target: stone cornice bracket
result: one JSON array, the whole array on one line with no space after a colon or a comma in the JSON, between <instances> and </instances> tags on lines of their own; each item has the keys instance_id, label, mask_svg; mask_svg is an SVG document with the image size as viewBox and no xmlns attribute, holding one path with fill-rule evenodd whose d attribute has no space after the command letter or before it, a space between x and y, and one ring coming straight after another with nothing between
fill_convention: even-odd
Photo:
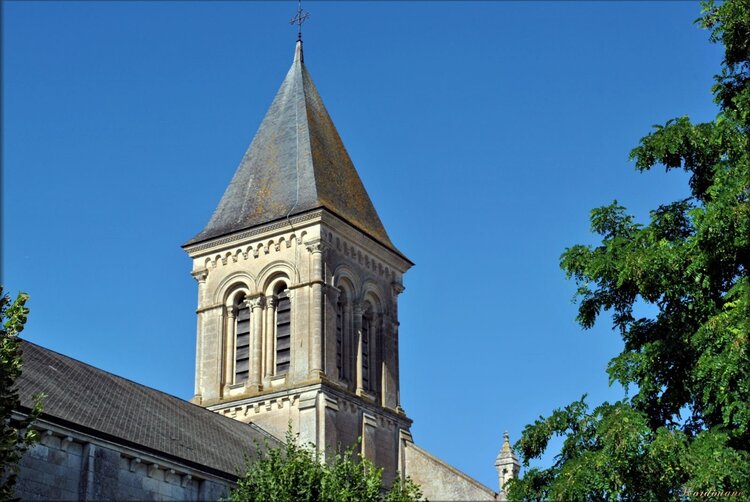
<instances>
[{"instance_id":1,"label":"stone cornice bracket","mask_svg":"<svg viewBox=\"0 0 750 502\"><path fill-rule=\"evenodd\" d=\"M68 451L67 450L69 446L73 442L73 438L71 436L67 436L61 440L61 450L66 451Z\"/></svg>"},{"instance_id":2,"label":"stone cornice bracket","mask_svg":"<svg viewBox=\"0 0 750 502\"><path fill-rule=\"evenodd\" d=\"M189 485L190 481L193 479L191 474L185 474L181 476L181 483L180 483L183 488Z\"/></svg>"},{"instance_id":3,"label":"stone cornice bracket","mask_svg":"<svg viewBox=\"0 0 750 502\"><path fill-rule=\"evenodd\" d=\"M142 461L140 458L136 457L137 458L132 458L129 463L129 469L130 473L135 471L137 467Z\"/></svg>"},{"instance_id":4,"label":"stone cornice bracket","mask_svg":"<svg viewBox=\"0 0 750 502\"><path fill-rule=\"evenodd\" d=\"M191 273L194 279L200 283L205 283L209 270L204 268L204 269L197 270L192 272Z\"/></svg>"}]
</instances>

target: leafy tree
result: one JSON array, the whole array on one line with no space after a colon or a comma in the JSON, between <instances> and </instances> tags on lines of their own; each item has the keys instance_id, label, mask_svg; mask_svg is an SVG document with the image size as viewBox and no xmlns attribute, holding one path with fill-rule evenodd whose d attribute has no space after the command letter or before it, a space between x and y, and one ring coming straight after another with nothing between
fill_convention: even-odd
<instances>
[{"instance_id":1,"label":"leafy tree","mask_svg":"<svg viewBox=\"0 0 750 502\"><path fill-rule=\"evenodd\" d=\"M622 352L608 363L609 378L635 393L613 404L605 403L591 410L583 398L527 426L516 447L525 465L544 453L553 435L565 437L555 463L547 469L529 469L524 478L511 482L511 499L663 500L735 492L750 498L750 317L748 275L750 268L750 0L728 0L720 4L705 2L699 24L711 30L710 41L724 44L724 60L712 91L721 111L713 122L694 124L686 117L672 119L645 136L630 154L640 172L659 165L688 172L691 197L660 206L650 214L650 223L641 226L617 202L591 211L592 230L602 238L598 246L577 245L563 252L560 266L577 282L578 321L584 329L592 327L604 311L612 313L613 326L625 342ZM654 317L637 317L639 301L659 307Z\"/></svg>"},{"instance_id":2,"label":"leafy tree","mask_svg":"<svg viewBox=\"0 0 750 502\"><path fill-rule=\"evenodd\" d=\"M230 494L229 500L233 502L256 501L282 502L299 501L365 502L408 502L419 500L422 491L409 479L398 479L386 494L381 482L382 470L355 452L353 447L337 454L328 462L323 462L311 444L300 446L290 429L286 436L286 445L276 448L259 448L255 462L247 462L246 471Z\"/></svg>"},{"instance_id":3,"label":"leafy tree","mask_svg":"<svg viewBox=\"0 0 750 502\"><path fill-rule=\"evenodd\" d=\"M0 285L0 469L0 500L14 500L13 488L16 480L19 461L26 450L38 441L38 432L29 428L41 411L41 396L35 396L35 407L26 419L15 420L11 414L19 409L21 404L17 389L14 388L14 383L20 375L22 363L20 345L17 335L23 330L29 311L25 304L29 296L21 292L12 303L9 296L3 294L3 289Z\"/></svg>"}]
</instances>

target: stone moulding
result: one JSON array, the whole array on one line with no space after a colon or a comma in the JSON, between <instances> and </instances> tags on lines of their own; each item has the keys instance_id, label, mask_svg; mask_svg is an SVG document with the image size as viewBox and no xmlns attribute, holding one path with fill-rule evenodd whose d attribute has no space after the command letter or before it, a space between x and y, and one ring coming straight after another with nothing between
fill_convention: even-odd
<instances>
[{"instance_id":1,"label":"stone moulding","mask_svg":"<svg viewBox=\"0 0 750 502\"><path fill-rule=\"evenodd\" d=\"M323 407L339 412L353 414L361 410L370 416L375 417L373 425L391 430L397 427L408 429L411 425L412 421L407 417L387 408L380 407L371 403L366 403L354 396L350 396L327 385L316 384L299 388L290 391L281 391L252 398L242 398L238 400L207 406L209 410L220 413L230 418L245 417L266 412L270 412L276 409L295 408L299 409L312 408L318 406L318 396L323 393L324 399Z\"/></svg>"},{"instance_id":2,"label":"stone moulding","mask_svg":"<svg viewBox=\"0 0 750 502\"><path fill-rule=\"evenodd\" d=\"M264 225L262 225L222 237L191 245L183 246L186 252L192 255L208 249L217 248L230 243L240 240L245 240L252 237L284 228L288 228L296 224L302 224L308 221L320 218L323 213L323 209L318 209L304 214L293 216L288 219L280 220Z\"/></svg>"},{"instance_id":3,"label":"stone moulding","mask_svg":"<svg viewBox=\"0 0 750 502\"><path fill-rule=\"evenodd\" d=\"M326 210L318 209L292 218L271 223L202 243L184 247L187 253L196 259L208 254L203 264L205 268L215 268L220 262L223 266L230 262L238 262L240 254L246 260L251 255L256 258L274 251L280 251L282 245L288 248L294 243L299 246L304 240L306 232L302 229L312 224L319 222L333 229L333 231L325 231L323 238L338 251L351 258L369 270L386 277L393 274L392 269L408 269L412 264L408 259L386 247ZM377 250L375 254L364 249ZM396 261L389 266L387 262L393 261L395 257ZM296 224L303 228L294 228ZM286 232L277 232L283 228ZM254 241L248 244L248 240Z\"/></svg>"},{"instance_id":4,"label":"stone moulding","mask_svg":"<svg viewBox=\"0 0 750 502\"><path fill-rule=\"evenodd\" d=\"M224 251L205 258L202 264L204 268L197 269L192 272L193 276L204 281L210 270L232 263L237 263L241 256L243 260L268 255L272 252L279 252L282 246L289 248L293 245L300 246L308 232L302 231L299 237L294 233L289 233L255 243L244 244L229 251ZM392 281L396 280L396 273L390 266L342 236L337 235L329 231L324 231L325 240L329 245L327 252L334 251L356 263L376 276ZM200 257L195 257L196 262L200 263Z\"/></svg>"},{"instance_id":5,"label":"stone moulding","mask_svg":"<svg viewBox=\"0 0 750 502\"><path fill-rule=\"evenodd\" d=\"M42 436L40 444L67 452L73 443L83 446L90 444L118 452L121 459L127 464L129 472L134 472L140 465L144 465L149 469L149 478L156 472L151 469L163 469L182 479L186 478L200 482L204 480L217 481L221 483L234 482L237 477L228 472L228 476L221 476L203 471L190 466L180 464L160 455L134 449L105 439L92 436L61 425L51 423L43 419L37 419L34 423L33 428L40 431ZM20 419L25 418L25 414L14 412L14 418Z\"/></svg>"}]
</instances>

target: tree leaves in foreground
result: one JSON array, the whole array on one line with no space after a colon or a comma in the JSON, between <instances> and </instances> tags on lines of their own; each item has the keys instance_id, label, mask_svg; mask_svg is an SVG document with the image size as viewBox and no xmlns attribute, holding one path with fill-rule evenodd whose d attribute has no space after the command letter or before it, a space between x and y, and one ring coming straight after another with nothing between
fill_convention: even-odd
<instances>
[{"instance_id":1,"label":"tree leaves in foreground","mask_svg":"<svg viewBox=\"0 0 750 502\"><path fill-rule=\"evenodd\" d=\"M13 412L19 410L21 402L17 390L14 385L21 373L22 360L18 334L23 330L29 311L25 304L29 296L21 292L12 304L9 297L3 294L3 289L0 285L0 501L14 500L13 488L15 484L18 468L18 463L26 450L38 441L37 431L28 428L41 411L41 396L35 396L35 407L26 419L20 420L13 419Z\"/></svg>"},{"instance_id":2,"label":"tree leaves in foreground","mask_svg":"<svg viewBox=\"0 0 750 502\"><path fill-rule=\"evenodd\" d=\"M292 433L287 431L285 446L276 448L259 448L256 460L247 462L246 471L230 494L229 500L233 502L259 501L280 502L305 501L358 502L409 502L419 500L422 494L418 486L409 479L397 479L392 488L386 493L381 484L382 470L367 459L354 452L354 446L324 463L312 445L300 445Z\"/></svg>"},{"instance_id":3,"label":"tree leaves in foreground","mask_svg":"<svg viewBox=\"0 0 750 502\"><path fill-rule=\"evenodd\" d=\"M705 3L699 23L711 31L710 41L724 44L725 55L713 92L721 111L712 123L692 124L686 116L669 121L646 136L630 154L639 172L659 165L688 172L691 197L663 205L652 211L648 225L638 224L618 202L591 211L592 230L602 238L599 246L573 246L561 256L561 267L577 282L578 321L584 329L592 327L604 310L612 313L613 326L625 342L622 352L608 363L609 382L618 382L633 394L613 404L605 403L591 410L583 398L526 427L516 447L527 467L531 459L541 457L553 435L564 437L562 448L553 465L546 469L530 468L522 479L511 481L511 499L663 500L682 499L695 495L741 495L750 499L750 322L748 274L750 267L750 188L750 0L728 0L720 4ZM641 301L659 307L654 317L639 317L637 307Z\"/></svg>"}]
</instances>

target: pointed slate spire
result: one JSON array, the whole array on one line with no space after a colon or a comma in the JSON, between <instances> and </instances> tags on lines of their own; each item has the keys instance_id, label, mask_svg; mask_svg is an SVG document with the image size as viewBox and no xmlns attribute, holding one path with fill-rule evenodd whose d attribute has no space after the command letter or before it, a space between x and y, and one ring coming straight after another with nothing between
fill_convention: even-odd
<instances>
[{"instance_id":1,"label":"pointed slate spire","mask_svg":"<svg viewBox=\"0 0 750 502\"><path fill-rule=\"evenodd\" d=\"M321 207L325 208L403 257L391 242L303 62L302 42L297 41L293 63L234 176L206 227L186 245L193 244Z\"/></svg>"}]
</instances>

